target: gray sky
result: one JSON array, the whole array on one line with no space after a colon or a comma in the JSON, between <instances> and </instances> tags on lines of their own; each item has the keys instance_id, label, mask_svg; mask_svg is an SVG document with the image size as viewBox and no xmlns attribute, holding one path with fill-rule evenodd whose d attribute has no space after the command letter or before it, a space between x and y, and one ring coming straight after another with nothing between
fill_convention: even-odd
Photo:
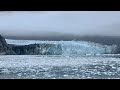
<instances>
[{"instance_id":1,"label":"gray sky","mask_svg":"<svg viewBox=\"0 0 120 90\"><path fill-rule=\"evenodd\" d=\"M97 35L116 36L120 36L120 11L47 11L43 12L39 11L37 12L31 11L33 12L12 11L14 12L1 12L0 15L0 34L4 35L17 36L36 36L40 37L51 36L57 36L66 34L83 35Z\"/></svg>"}]
</instances>

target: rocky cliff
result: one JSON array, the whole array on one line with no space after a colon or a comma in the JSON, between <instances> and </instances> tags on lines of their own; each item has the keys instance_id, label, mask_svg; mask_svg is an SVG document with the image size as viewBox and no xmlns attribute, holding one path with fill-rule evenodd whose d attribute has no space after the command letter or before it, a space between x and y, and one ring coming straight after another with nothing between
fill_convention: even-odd
<instances>
[{"instance_id":1,"label":"rocky cliff","mask_svg":"<svg viewBox=\"0 0 120 90\"><path fill-rule=\"evenodd\" d=\"M4 36L3 38L0 34L0 54L5 54L6 50L7 52L8 46L4 38Z\"/></svg>"}]
</instances>

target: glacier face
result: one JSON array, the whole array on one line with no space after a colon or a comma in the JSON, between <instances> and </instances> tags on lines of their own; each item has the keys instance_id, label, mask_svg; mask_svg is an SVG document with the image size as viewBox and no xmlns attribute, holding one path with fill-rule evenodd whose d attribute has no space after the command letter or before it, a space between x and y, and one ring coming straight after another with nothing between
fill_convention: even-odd
<instances>
[{"instance_id":1,"label":"glacier face","mask_svg":"<svg viewBox=\"0 0 120 90\"><path fill-rule=\"evenodd\" d=\"M63 43L62 45L63 53L64 55L68 54L72 55L75 54L79 55L78 54L82 55L80 54L101 54L112 53L114 49L115 51L116 47L117 46L112 46L102 45L90 42L78 41L79 42L73 41L69 41L71 42Z\"/></svg>"},{"instance_id":2,"label":"glacier face","mask_svg":"<svg viewBox=\"0 0 120 90\"><path fill-rule=\"evenodd\" d=\"M109 54L114 53L117 47L116 45L109 46L107 45L101 45L97 43L90 42L84 41L48 41L32 40L14 40L6 39L7 43L10 44L21 45L25 45L37 43L40 44L44 43L45 45L45 43L48 44L55 44L57 49L50 47L52 48L47 48L50 50L44 50L46 51L42 50L45 52L49 51L54 52L54 51L57 52L61 52L59 48L62 48L62 55L84 55L88 54L92 55L99 54ZM59 47L57 46L60 45Z\"/></svg>"}]
</instances>

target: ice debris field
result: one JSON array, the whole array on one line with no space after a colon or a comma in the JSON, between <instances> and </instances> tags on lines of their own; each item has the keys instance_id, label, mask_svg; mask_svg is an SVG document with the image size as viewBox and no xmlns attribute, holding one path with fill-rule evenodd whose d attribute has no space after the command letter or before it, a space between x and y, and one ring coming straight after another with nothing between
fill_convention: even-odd
<instances>
[{"instance_id":1,"label":"ice debris field","mask_svg":"<svg viewBox=\"0 0 120 90\"><path fill-rule=\"evenodd\" d=\"M7 43L10 44L23 45L37 43L58 43L62 45L63 53L62 55L1 55L0 58L0 79L110 79L108 78L115 79L119 79L120 77L120 55L118 54L111 54L111 53L115 48L115 46L113 46L101 45L90 42L78 41L79 42L71 41L41 41L23 40L7 40ZM105 54L103 53L107 52L110 54Z\"/></svg>"}]
</instances>

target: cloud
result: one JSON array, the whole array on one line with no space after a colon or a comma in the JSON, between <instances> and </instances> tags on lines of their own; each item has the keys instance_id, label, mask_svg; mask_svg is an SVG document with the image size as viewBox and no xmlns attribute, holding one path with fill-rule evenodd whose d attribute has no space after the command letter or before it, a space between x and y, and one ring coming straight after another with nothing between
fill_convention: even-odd
<instances>
[{"instance_id":1,"label":"cloud","mask_svg":"<svg viewBox=\"0 0 120 90\"><path fill-rule=\"evenodd\" d=\"M74 38L74 36L92 35L111 36L120 36L119 29L120 31L120 12L118 11L109 11L111 12L103 11L98 12L98 11L76 11L38 11L40 12L34 11L26 11L22 12L14 11L6 11L4 12L0 12L1 13L0 18L0 33L3 35L7 36L24 37L34 37L41 38L46 37L44 38L52 37L56 38L57 37L70 37Z\"/></svg>"}]
</instances>

